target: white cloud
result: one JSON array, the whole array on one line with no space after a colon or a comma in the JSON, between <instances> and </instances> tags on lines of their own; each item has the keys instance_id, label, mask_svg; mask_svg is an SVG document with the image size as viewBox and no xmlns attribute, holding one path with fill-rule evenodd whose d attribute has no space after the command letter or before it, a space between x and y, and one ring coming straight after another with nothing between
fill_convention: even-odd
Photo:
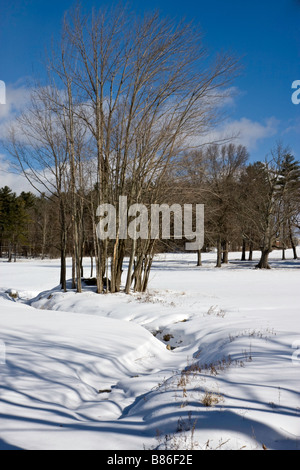
<instances>
[{"instance_id":1,"label":"white cloud","mask_svg":"<svg viewBox=\"0 0 300 470\"><path fill-rule=\"evenodd\" d=\"M252 150L256 149L258 144L261 140L269 138L277 134L280 122L274 117L269 118L262 122L254 121L244 117L239 120L227 121L220 127L215 130L201 140L206 143L227 141L231 139L236 143L246 146L248 150Z\"/></svg>"},{"instance_id":2,"label":"white cloud","mask_svg":"<svg viewBox=\"0 0 300 470\"><path fill-rule=\"evenodd\" d=\"M291 133L299 134L300 132L300 117L296 117L295 119L290 119L288 122L288 127L285 128L282 133L283 135Z\"/></svg>"},{"instance_id":3,"label":"white cloud","mask_svg":"<svg viewBox=\"0 0 300 470\"><path fill-rule=\"evenodd\" d=\"M222 92L219 95L219 106L222 107L235 107L237 103L235 102L245 94L245 92L241 91L238 87L234 86L233 86L226 89Z\"/></svg>"},{"instance_id":4,"label":"white cloud","mask_svg":"<svg viewBox=\"0 0 300 470\"><path fill-rule=\"evenodd\" d=\"M259 141L273 136L277 134L278 130L279 122L276 118L271 117L271 118L266 119L264 123L260 123L256 121L252 121L246 118L243 118L239 121L234 121L227 126L227 130L237 134L237 139L250 150L256 148Z\"/></svg>"},{"instance_id":5,"label":"white cloud","mask_svg":"<svg viewBox=\"0 0 300 470\"><path fill-rule=\"evenodd\" d=\"M6 88L6 103L0 105L0 139L5 137L6 127L15 120L16 116L19 114L29 101L30 90L22 84L18 83L14 85L8 85ZM0 154L0 187L8 186L9 187L18 194L23 191L29 191L34 192L32 187L25 177L8 158L5 154Z\"/></svg>"},{"instance_id":6,"label":"white cloud","mask_svg":"<svg viewBox=\"0 0 300 470\"><path fill-rule=\"evenodd\" d=\"M19 172L12 163L5 156L0 154L0 188L7 186L19 195L22 191L29 192L29 191L37 195L37 193L30 184L24 175Z\"/></svg>"},{"instance_id":7,"label":"white cloud","mask_svg":"<svg viewBox=\"0 0 300 470\"><path fill-rule=\"evenodd\" d=\"M0 124L13 120L16 116L24 107L28 103L30 94L30 89L22 85L18 86L6 86L6 103L0 106Z\"/></svg>"},{"instance_id":8,"label":"white cloud","mask_svg":"<svg viewBox=\"0 0 300 470\"><path fill-rule=\"evenodd\" d=\"M228 141L233 138L234 143L245 145L249 151L255 150L262 141L278 134L280 122L275 117L270 117L260 122L244 117L238 120L227 120L220 126L204 137L204 136L189 139L192 146L202 145L207 143ZM18 83L13 86L8 86L6 92L6 105L0 105L0 140L5 134L5 129L7 124L12 123L29 101L30 97L30 89L25 87L22 83ZM6 185L12 188L15 192L26 191L34 191L30 184L23 175L12 169L8 156L0 155L0 188ZM237 87L232 87L222 91L219 97L219 103L220 107L234 107L236 104L235 99L241 95L241 91ZM293 125L286 129L286 133L294 129Z\"/></svg>"},{"instance_id":9,"label":"white cloud","mask_svg":"<svg viewBox=\"0 0 300 470\"><path fill-rule=\"evenodd\" d=\"M18 83L13 86L8 86L6 89L6 104L0 106L0 150L2 154L0 152L0 187L8 186L19 195L23 191L29 191L35 194L40 194L30 183L21 170L17 162L13 163L3 147L1 149L1 139L5 140L7 133L7 129L9 125L14 123L18 115L25 109L27 104L29 104L31 91L30 88L26 88L23 84ZM47 182L54 178L50 170L46 169L44 174L45 180L45 184L52 189L51 183ZM45 186L35 182L35 187L39 188L41 192L45 192L46 190ZM41 179L43 179L43 175L41 175ZM30 172L27 173L30 177ZM19 136L21 140L22 135Z\"/></svg>"}]
</instances>

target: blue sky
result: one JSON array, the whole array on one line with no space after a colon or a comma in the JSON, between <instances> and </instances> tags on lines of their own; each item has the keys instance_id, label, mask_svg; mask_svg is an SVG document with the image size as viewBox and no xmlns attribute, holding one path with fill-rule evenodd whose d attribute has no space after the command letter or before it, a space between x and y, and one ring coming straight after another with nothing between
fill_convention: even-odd
<instances>
[{"instance_id":1,"label":"blue sky","mask_svg":"<svg viewBox=\"0 0 300 470\"><path fill-rule=\"evenodd\" d=\"M140 13L145 10L151 11L157 9L164 15L179 18L185 17L187 21L193 20L204 33L204 45L213 53L222 50L231 51L240 57L243 67L243 71L233 84L237 92L235 97L227 106L228 118L217 132L240 131L240 141L248 147L252 160L262 160L278 140L290 146L296 158L300 160L300 106L291 102L293 80L300 80L300 0L229 0L196 0L134 0L129 2L132 8ZM6 83L8 104L5 109L0 104L0 124L17 110L25 99L26 79L38 72L45 48L50 46L52 36L58 38L60 31L63 13L75 3L71 0L0 0L0 79ZM84 0L84 8L97 7L107 3L99 0Z\"/></svg>"}]
</instances>

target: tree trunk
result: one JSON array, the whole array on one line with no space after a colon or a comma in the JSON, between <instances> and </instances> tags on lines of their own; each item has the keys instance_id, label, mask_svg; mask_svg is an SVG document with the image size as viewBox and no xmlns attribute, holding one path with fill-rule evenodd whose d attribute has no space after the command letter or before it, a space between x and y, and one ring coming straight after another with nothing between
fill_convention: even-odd
<instances>
[{"instance_id":1,"label":"tree trunk","mask_svg":"<svg viewBox=\"0 0 300 470\"><path fill-rule=\"evenodd\" d=\"M292 231L291 223L289 220L289 236L291 244L293 250L294 260L296 260L298 259L296 246L294 240L294 239Z\"/></svg>"},{"instance_id":2,"label":"tree trunk","mask_svg":"<svg viewBox=\"0 0 300 470\"><path fill-rule=\"evenodd\" d=\"M114 244L113 253L113 255L111 259L111 292L114 293L117 291L117 270L118 252L119 238L119 234L117 234L117 236L116 240Z\"/></svg>"},{"instance_id":3,"label":"tree trunk","mask_svg":"<svg viewBox=\"0 0 300 470\"><path fill-rule=\"evenodd\" d=\"M224 264L228 264L229 262L229 245L228 241L225 241L223 245L223 246L222 263Z\"/></svg>"},{"instance_id":4,"label":"tree trunk","mask_svg":"<svg viewBox=\"0 0 300 470\"><path fill-rule=\"evenodd\" d=\"M197 265L198 267L202 266L202 251L201 249L197 251Z\"/></svg>"},{"instance_id":5,"label":"tree trunk","mask_svg":"<svg viewBox=\"0 0 300 470\"><path fill-rule=\"evenodd\" d=\"M100 294L103 292L103 249L102 245L101 240L97 239L96 244L96 268L97 288L97 293Z\"/></svg>"},{"instance_id":6,"label":"tree trunk","mask_svg":"<svg viewBox=\"0 0 300 470\"><path fill-rule=\"evenodd\" d=\"M249 256L248 260L251 261L253 261L253 244L251 241L249 248Z\"/></svg>"},{"instance_id":7,"label":"tree trunk","mask_svg":"<svg viewBox=\"0 0 300 470\"><path fill-rule=\"evenodd\" d=\"M256 267L259 269L271 269L270 265L269 264L269 254L272 252L269 250L262 250L261 254L261 258L260 261Z\"/></svg>"},{"instance_id":8,"label":"tree trunk","mask_svg":"<svg viewBox=\"0 0 300 470\"><path fill-rule=\"evenodd\" d=\"M151 254L152 255L147 255L147 261L145 265L144 271L144 275L142 285L142 292L144 292L147 290L149 279L150 272L153 260L153 255Z\"/></svg>"},{"instance_id":9,"label":"tree trunk","mask_svg":"<svg viewBox=\"0 0 300 470\"><path fill-rule=\"evenodd\" d=\"M217 262L216 266L217 268L221 268L222 266L222 245L220 240L218 240L217 247Z\"/></svg>"},{"instance_id":10,"label":"tree trunk","mask_svg":"<svg viewBox=\"0 0 300 470\"><path fill-rule=\"evenodd\" d=\"M246 243L245 239L243 239L242 252L241 262L242 261L246 261Z\"/></svg>"},{"instance_id":11,"label":"tree trunk","mask_svg":"<svg viewBox=\"0 0 300 470\"><path fill-rule=\"evenodd\" d=\"M9 243L8 248L8 262L11 263L12 261L12 250L11 243Z\"/></svg>"},{"instance_id":12,"label":"tree trunk","mask_svg":"<svg viewBox=\"0 0 300 470\"><path fill-rule=\"evenodd\" d=\"M67 291L66 284L66 255L64 246L62 246L61 249L61 262L60 275L60 279L61 289L65 292Z\"/></svg>"},{"instance_id":13,"label":"tree trunk","mask_svg":"<svg viewBox=\"0 0 300 470\"><path fill-rule=\"evenodd\" d=\"M292 244L293 254L294 260L297 260L298 259L296 246L295 245L293 241Z\"/></svg>"},{"instance_id":14,"label":"tree trunk","mask_svg":"<svg viewBox=\"0 0 300 470\"><path fill-rule=\"evenodd\" d=\"M61 289L65 292L67 291L66 278L66 252L67 238L66 217L64 204L61 198L60 203L60 225L61 247L61 262L60 279Z\"/></svg>"},{"instance_id":15,"label":"tree trunk","mask_svg":"<svg viewBox=\"0 0 300 470\"><path fill-rule=\"evenodd\" d=\"M76 289L76 265L75 256L73 252L72 259L72 289ZM74 251L74 246L73 249Z\"/></svg>"},{"instance_id":16,"label":"tree trunk","mask_svg":"<svg viewBox=\"0 0 300 470\"><path fill-rule=\"evenodd\" d=\"M133 268L135 255L136 251L136 239L134 239L132 243L132 248L129 263L127 277L125 291L126 294L129 294L132 281Z\"/></svg>"},{"instance_id":17,"label":"tree trunk","mask_svg":"<svg viewBox=\"0 0 300 470\"><path fill-rule=\"evenodd\" d=\"M118 251L119 251L118 255L118 259L116 273L116 291L119 292L120 290L122 280L123 268L123 264L125 249L125 240L120 240L119 243Z\"/></svg>"},{"instance_id":18,"label":"tree trunk","mask_svg":"<svg viewBox=\"0 0 300 470\"><path fill-rule=\"evenodd\" d=\"M90 278L94 277L93 276L93 271L94 267L93 260L93 253L91 253L90 256L90 263L91 267L90 274Z\"/></svg>"}]
</instances>

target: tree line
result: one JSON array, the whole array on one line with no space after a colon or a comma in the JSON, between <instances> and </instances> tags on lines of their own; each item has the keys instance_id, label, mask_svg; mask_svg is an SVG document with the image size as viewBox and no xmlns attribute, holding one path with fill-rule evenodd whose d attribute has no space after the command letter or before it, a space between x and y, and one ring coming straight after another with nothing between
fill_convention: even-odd
<instances>
[{"instance_id":1,"label":"tree line","mask_svg":"<svg viewBox=\"0 0 300 470\"><path fill-rule=\"evenodd\" d=\"M232 144L224 145L211 145L204 149L191 152L183 156L172 168L157 201L161 204L168 204L172 210L173 204L205 204L205 244L202 250L197 253L197 265L201 266L201 252L217 247L216 267L221 267L223 263L228 263L228 252L233 251L241 251L241 260L246 261L246 253L248 252L248 260L252 262L254 250L261 250L261 259L257 267L269 269L268 256L275 249L281 249L284 260L286 248L293 248L294 259L297 259L297 233L300 229L300 163L279 143L271 152L271 159L262 162L248 163L249 156L245 146ZM56 257L60 254L64 263L67 257L73 257L73 289L77 284L76 259L75 245L76 241L72 227L74 222L72 193L68 191L64 192L64 217L62 225L61 208L57 204L57 195L45 196L22 192L19 197L6 186L0 190L0 257L7 256L10 261L18 255L37 257ZM96 246L97 242L96 226L97 186L91 189L86 189L81 195L81 200L77 210L80 214L80 278L83 277L82 261L84 257L91 257L90 279L95 275ZM174 236L174 214L171 213L170 239L146 240L136 240L136 253L142 252L140 245L147 243L152 253L184 250L184 240L177 240ZM115 256L115 240L107 242L107 259ZM127 240L124 244L124 257L131 257L133 240ZM141 278L137 277L134 283L137 290L147 287L147 283L142 286L138 284ZM151 198L145 194L143 198L144 203L150 206ZM132 273L138 267L138 256L133 261ZM103 278L112 276L103 270ZM157 189L153 184L151 189L154 193Z\"/></svg>"},{"instance_id":2,"label":"tree line","mask_svg":"<svg viewBox=\"0 0 300 470\"><path fill-rule=\"evenodd\" d=\"M247 165L248 153L244 147L219 142L202 147L203 139L219 121L223 103L239 70L239 60L227 53L210 55L204 46L199 28L191 24L160 17L157 12L139 17L122 6L85 13L78 6L65 16L60 41L52 48L46 62L47 82L33 84L29 105L10 127L3 145L35 189L44 194L34 201L34 207L25 207L34 222L28 239L33 252L50 253L59 250L61 261L61 287L67 290L66 257L73 256L73 286L80 293L82 289L82 258L88 254L95 263L95 275L98 293L109 290L115 292L121 289L125 258L129 260L124 290L146 290L155 251L161 242L150 238L125 240L117 224L115 240L102 240L97 237L97 207L104 204L115 206L118 221L121 210L119 204L120 196L126 196L129 206L135 203L145 204L202 203L206 205L206 245L218 247L218 266L227 261L228 251L234 243L262 249L261 268L268 267L268 257L280 227L280 238L286 246L294 242L294 230L298 221L295 207L298 188L297 161L279 144L268 162ZM163 241L169 246L181 246L177 240ZM13 245L21 245L22 239L9 237ZM2 239L10 233L6 227ZM40 211L40 218L34 215Z\"/></svg>"},{"instance_id":3,"label":"tree line","mask_svg":"<svg viewBox=\"0 0 300 470\"><path fill-rule=\"evenodd\" d=\"M242 251L242 260L246 260L246 251L249 251L249 260L253 261L253 250L260 250L262 256L256 268L269 269L269 254L276 248L282 248L282 258L285 259L286 248L292 248L294 259L297 259L297 248L300 223L300 164L290 152L289 148L278 142L264 160L249 164L249 156L246 146L231 144L221 146L211 145L205 149L191 153L183 162L184 168L180 174L186 176L197 197L205 204L205 229L206 245L217 247L217 267L221 267L222 263L228 263L228 256L229 250L237 249Z\"/></svg>"}]
</instances>

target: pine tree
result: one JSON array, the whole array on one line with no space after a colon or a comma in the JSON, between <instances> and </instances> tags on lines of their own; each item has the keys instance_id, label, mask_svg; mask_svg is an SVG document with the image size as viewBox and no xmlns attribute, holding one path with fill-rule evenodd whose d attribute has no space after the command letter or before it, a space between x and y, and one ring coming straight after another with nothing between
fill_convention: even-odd
<instances>
[{"instance_id":1,"label":"pine tree","mask_svg":"<svg viewBox=\"0 0 300 470\"><path fill-rule=\"evenodd\" d=\"M16 259L17 249L19 245L23 245L28 243L29 233L29 226L30 218L29 209L34 205L34 196L30 193L23 193L18 197L10 188L6 186L0 190L0 248L1 258L3 255L3 249L6 245L8 254L8 261L12 262L12 254L14 249L15 255L15 261Z\"/></svg>"},{"instance_id":2,"label":"pine tree","mask_svg":"<svg viewBox=\"0 0 300 470\"><path fill-rule=\"evenodd\" d=\"M4 244L8 242L7 249L8 247L9 257L11 252L10 247L10 241L12 231L13 223L13 213L12 209L16 196L11 189L6 186L0 190L0 205L1 209L0 228L0 255L2 258L3 253Z\"/></svg>"},{"instance_id":3,"label":"pine tree","mask_svg":"<svg viewBox=\"0 0 300 470\"><path fill-rule=\"evenodd\" d=\"M294 232L295 226L294 221L299 213L300 199L300 163L289 153L287 153L284 158L282 166L280 184L282 227L281 233L283 250L283 259L285 259L285 250L287 243L293 248L294 259L297 259L297 253Z\"/></svg>"}]
</instances>

